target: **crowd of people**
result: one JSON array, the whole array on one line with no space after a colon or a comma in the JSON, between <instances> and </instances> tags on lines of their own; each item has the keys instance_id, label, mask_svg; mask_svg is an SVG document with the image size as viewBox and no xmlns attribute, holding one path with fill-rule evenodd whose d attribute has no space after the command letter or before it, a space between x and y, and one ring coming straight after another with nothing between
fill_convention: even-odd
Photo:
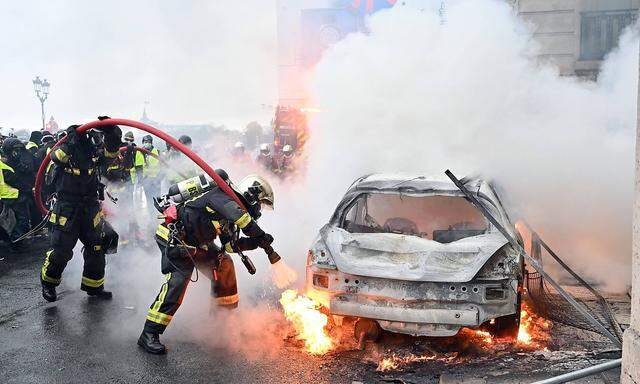
<instances>
[{"instance_id":1,"label":"crowd of people","mask_svg":"<svg viewBox=\"0 0 640 384\"><path fill-rule=\"evenodd\" d=\"M135 216L126 204L136 200L134 190L143 190L149 207L154 207L163 219L150 237L155 239L161 253L161 268L166 280L148 311L138 344L149 353L161 354L167 351L159 338L180 306L194 268L203 268L211 278L211 294L217 307L235 308L238 303L235 269L229 253L239 253L243 263L250 273L256 273L253 264L242 252L262 248L273 265L281 259L271 246L274 238L257 225L263 207L273 207L273 191L268 181L259 175L249 175L235 185L224 170L216 169L218 183L202 175L184 155L192 145L191 137L184 135L177 140L187 149L177 150L168 145L165 151L155 148L153 136L145 135L139 147L131 130L125 133L106 116L100 116L101 124L85 132L75 124L55 136L45 131L34 131L27 142L14 137L1 137L0 186L0 238L14 250L39 231L45 231L49 242L39 274L43 298L51 303L58 300L56 289L61 283L67 263L72 259L76 243L81 242L84 261L80 289L96 299L107 300L112 299L112 292L105 289L106 254L117 252L122 239L109 221L120 213L129 218ZM40 194L47 213L43 215L37 205L36 193ZM122 202L110 213L105 205L108 200ZM35 183L41 168L44 176L41 189L36 190ZM132 232L130 227L125 233L128 237Z\"/></svg>"},{"instance_id":2,"label":"crowd of people","mask_svg":"<svg viewBox=\"0 0 640 384\"><path fill-rule=\"evenodd\" d=\"M3 136L0 132L0 240L8 244L11 249L18 250L24 246L26 235L46 234L43 221L44 217L36 205L34 191L36 176L43 161L57 142L67 135L67 129L54 133L43 130L32 131L27 142L12 135ZM121 197L132 193L134 184L143 185L148 201L159 194L161 178L166 176L160 172L160 158L177 156L170 148L162 153L153 145L153 136L147 135L142 138L142 146L136 150L133 133L129 131L124 136L123 147L119 149L118 161L101 164L99 171L104 178L107 186L106 192L113 196L119 195L124 202L131 199ZM42 189L42 198L44 202L50 201L55 188L55 180L59 170L52 161L46 169ZM102 140L101 133L95 131L88 134L94 144ZM191 139L185 135L179 139L186 145L191 145Z\"/></svg>"}]
</instances>

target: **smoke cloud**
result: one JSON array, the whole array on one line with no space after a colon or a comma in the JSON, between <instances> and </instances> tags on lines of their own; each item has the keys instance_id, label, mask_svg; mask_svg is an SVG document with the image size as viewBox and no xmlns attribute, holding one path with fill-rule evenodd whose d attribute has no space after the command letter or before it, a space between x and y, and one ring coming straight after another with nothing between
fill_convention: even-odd
<instances>
[{"instance_id":1,"label":"smoke cloud","mask_svg":"<svg viewBox=\"0 0 640 384\"><path fill-rule=\"evenodd\" d=\"M0 4L0 49L2 56L0 103L0 126L33 130L40 127L40 106L30 82L37 74L51 81L51 95L45 105L47 116L53 115L61 127L88 120L104 114L121 117L139 118L145 101L151 102L148 110L152 119L168 123L215 123L238 129L255 119L268 121L271 111L264 108L260 104L274 104L276 99L276 12L275 1L256 0L223 2L201 0L182 2L144 0L135 2L120 0L97 2L28 0L17 2L5 1Z\"/></svg>"},{"instance_id":2,"label":"smoke cloud","mask_svg":"<svg viewBox=\"0 0 640 384\"><path fill-rule=\"evenodd\" d=\"M538 63L535 57L537 49L529 31L505 1L449 1L447 24L443 25L435 9L424 9L413 1L376 14L369 19L370 34L353 34L330 49L317 67L313 85L314 105L321 109L313 122L308 189L315 203L305 205L326 221L345 189L356 177L373 172L404 172L443 176L444 169L450 169L459 176L478 173L494 180L503 187L512 217L525 219L563 256L590 279L607 284L609 289L622 290L630 282L631 226L638 63L638 35L630 32L621 39L620 47L607 57L597 84L559 76L555 67Z\"/></svg>"},{"instance_id":3,"label":"smoke cloud","mask_svg":"<svg viewBox=\"0 0 640 384\"><path fill-rule=\"evenodd\" d=\"M313 105L322 111L313 116L306 173L297 180L272 181L276 193L275 212L265 212L259 224L277 238L273 246L298 272L298 285L303 284L307 250L322 225L326 223L346 189L355 178L373 172L405 172L443 177L446 168L460 176L479 173L501 184L512 219L525 218L575 269L612 290L622 290L630 282L631 218L639 44L637 34L628 32L604 63L597 84L559 76L554 66L537 63L531 32L504 2L489 0L448 1L447 23L443 25L437 10L410 2L375 14L368 20L369 34L352 34L328 50L316 69L311 86ZM145 98L150 97L159 121L231 119L255 120L259 104L275 95L275 10L271 2L253 1L219 4L210 2L155 6L150 3L111 2L100 9L79 3L30 1L0 5L0 16L26 19L21 4L57 15L33 39L33 44L13 42L6 37L23 34L0 26L8 59L0 78L6 85L0 93L0 115L20 125L39 112L19 106L33 102L31 89L11 94L35 72L50 74L56 94L49 105L71 122L111 111L136 117ZM235 349L253 357L275 349L282 342L281 319L266 303L275 303L279 292L271 280L269 263L262 251L249 252L259 272L251 277L235 259L241 300L239 314L219 314L206 327L207 340L214 346ZM121 330L135 338L144 321L145 313L161 284L159 252L153 243L109 257L107 285L129 294L118 302L136 313ZM166 336L169 341L191 335L197 340L203 334L194 332L209 313L208 280L192 284ZM248 163L237 163L217 141L203 154L237 180L249 173L266 173ZM81 271L78 249L62 284L75 288ZM59 44L43 48L38 42L49 33ZM126 229L130 216L124 215L114 223Z\"/></svg>"}]
</instances>

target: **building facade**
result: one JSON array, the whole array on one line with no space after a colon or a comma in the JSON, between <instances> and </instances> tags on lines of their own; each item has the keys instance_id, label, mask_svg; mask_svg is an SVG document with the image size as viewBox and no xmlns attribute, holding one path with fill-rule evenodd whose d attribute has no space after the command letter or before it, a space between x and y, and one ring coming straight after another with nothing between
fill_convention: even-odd
<instances>
[{"instance_id":1,"label":"building facade","mask_svg":"<svg viewBox=\"0 0 640 384\"><path fill-rule=\"evenodd\" d=\"M597 78L600 66L607 53L616 47L619 38L626 28L637 21L640 0L514 0L514 7L522 19L530 24L534 31L534 38L540 46L540 61L550 62L556 65L562 75L571 76L578 76L593 80Z\"/></svg>"}]
</instances>

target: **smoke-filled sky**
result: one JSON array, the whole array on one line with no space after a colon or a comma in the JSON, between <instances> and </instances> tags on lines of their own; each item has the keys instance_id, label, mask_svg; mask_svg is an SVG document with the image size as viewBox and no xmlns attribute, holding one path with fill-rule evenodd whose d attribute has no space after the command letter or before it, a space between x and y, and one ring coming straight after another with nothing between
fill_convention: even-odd
<instances>
[{"instance_id":1,"label":"smoke-filled sky","mask_svg":"<svg viewBox=\"0 0 640 384\"><path fill-rule=\"evenodd\" d=\"M610 283L610 289L623 290L630 280L631 232L636 106L638 79L638 36L630 33L622 38L619 50L612 52L605 62L597 84L559 76L555 67L539 65L535 58L536 46L528 29L505 2L488 0L448 1L447 24L442 26L436 9L419 10L424 2L414 1L374 15L369 21L371 33L350 35L327 52L317 69L313 87L315 104L324 112L317 114L312 142L309 181L317 201L326 201L335 206L336 199L357 176L373 172L410 172L443 176L444 170L449 168L459 176L477 172L494 179L503 187L513 217L527 219L558 252L592 280ZM324 204L318 204L320 210L330 212Z\"/></svg>"},{"instance_id":2,"label":"smoke-filled sky","mask_svg":"<svg viewBox=\"0 0 640 384\"><path fill-rule=\"evenodd\" d=\"M210 123L225 124L231 128L241 128L251 120L267 121L273 112L260 105L276 103L276 13L275 0L216 1L200 0L189 1L117 0L103 2L68 0L0 1L0 50L1 54L0 87L0 126L31 129L40 127L40 104L35 95L31 81L36 75L49 79L52 85L50 99L46 102L47 117L52 113L62 127L103 114L137 119L141 114L145 101L149 101L150 117L158 121L176 123Z\"/></svg>"}]
</instances>

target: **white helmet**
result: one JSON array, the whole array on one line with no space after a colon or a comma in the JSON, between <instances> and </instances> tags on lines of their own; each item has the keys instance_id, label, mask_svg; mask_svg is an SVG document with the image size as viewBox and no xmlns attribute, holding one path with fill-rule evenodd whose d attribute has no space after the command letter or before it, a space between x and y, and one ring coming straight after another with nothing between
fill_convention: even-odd
<instances>
[{"instance_id":1,"label":"white helmet","mask_svg":"<svg viewBox=\"0 0 640 384\"><path fill-rule=\"evenodd\" d=\"M269 145L270 144L264 143L260 145L260 151L261 153L266 155L270 153L270 149Z\"/></svg>"},{"instance_id":2,"label":"white helmet","mask_svg":"<svg viewBox=\"0 0 640 384\"><path fill-rule=\"evenodd\" d=\"M293 147L291 145L287 144L283 146L282 152L287 155L292 154L293 152Z\"/></svg>"},{"instance_id":3,"label":"white helmet","mask_svg":"<svg viewBox=\"0 0 640 384\"><path fill-rule=\"evenodd\" d=\"M244 143L243 143L240 141L239 141L235 143L234 146L235 149L244 149L245 147Z\"/></svg>"},{"instance_id":4,"label":"white helmet","mask_svg":"<svg viewBox=\"0 0 640 384\"><path fill-rule=\"evenodd\" d=\"M261 205L273 209L274 201L274 195L273 190L269 182L259 175L248 175L237 184L237 188L240 193L248 197L250 201L255 201L261 203Z\"/></svg>"}]
</instances>

